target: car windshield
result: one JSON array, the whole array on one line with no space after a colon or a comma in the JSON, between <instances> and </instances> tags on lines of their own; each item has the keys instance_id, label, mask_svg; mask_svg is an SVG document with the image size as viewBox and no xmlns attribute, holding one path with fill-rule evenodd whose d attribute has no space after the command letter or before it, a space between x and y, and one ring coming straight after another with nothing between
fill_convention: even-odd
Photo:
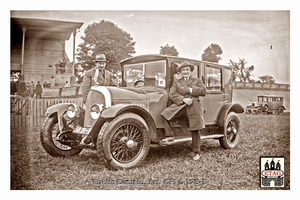
<instances>
[{"instance_id":1,"label":"car windshield","mask_svg":"<svg viewBox=\"0 0 300 200\"><path fill-rule=\"evenodd\" d=\"M258 98L258 102L264 102L262 101L266 102L268 99L268 97L263 96L259 96Z\"/></svg>"},{"instance_id":2,"label":"car windshield","mask_svg":"<svg viewBox=\"0 0 300 200\"><path fill-rule=\"evenodd\" d=\"M146 86L158 86L165 87L166 85L165 81L166 71L166 61L156 61L154 62L149 62L134 64L128 64L124 66L124 80L126 83L126 87L134 87L136 82L139 81L143 81Z\"/></svg>"}]
</instances>

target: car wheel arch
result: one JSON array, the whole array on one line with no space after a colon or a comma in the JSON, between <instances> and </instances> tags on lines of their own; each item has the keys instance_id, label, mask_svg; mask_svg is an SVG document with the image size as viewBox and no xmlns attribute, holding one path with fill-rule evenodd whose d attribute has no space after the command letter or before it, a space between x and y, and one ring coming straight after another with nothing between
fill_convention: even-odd
<instances>
[{"instance_id":1,"label":"car wheel arch","mask_svg":"<svg viewBox=\"0 0 300 200\"><path fill-rule=\"evenodd\" d=\"M106 118L114 118L122 114L127 113L134 113L140 116L146 121L149 128L150 133L150 137L152 141L158 141L158 138L156 129L156 125L154 120L147 110L139 106L135 105L115 105L117 106L112 106L102 112L101 117Z\"/></svg>"},{"instance_id":2,"label":"car wheel arch","mask_svg":"<svg viewBox=\"0 0 300 200\"><path fill-rule=\"evenodd\" d=\"M281 107L285 110L288 110L283 106L279 106Z\"/></svg>"},{"instance_id":3,"label":"car wheel arch","mask_svg":"<svg viewBox=\"0 0 300 200\"><path fill-rule=\"evenodd\" d=\"M224 122L228 113L232 112L237 113L244 113L244 108L238 103L227 103L226 105L225 103L221 110L218 117L217 121L217 125L221 127L225 126L224 125Z\"/></svg>"}]
</instances>

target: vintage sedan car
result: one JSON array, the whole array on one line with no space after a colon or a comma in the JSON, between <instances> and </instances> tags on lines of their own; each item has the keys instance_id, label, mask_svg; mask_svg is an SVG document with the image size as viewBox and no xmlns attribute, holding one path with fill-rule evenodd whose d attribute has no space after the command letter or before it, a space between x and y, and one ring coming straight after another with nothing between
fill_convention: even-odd
<instances>
[{"instance_id":1,"label":"vintage sedan car","mask_svg":"<svg viewBox=\"0 0 300 200\"><path fill-rule=\"evenodd\" d=\"M247 105L245 110L247 114L249 114L253 112L257 114L265 113L270 114L274 113L283 114L286 109L283 105L283 98L282 96L272 95L261 95L257 97L258 100Z\"/></svg>"},{"instance_id":2,"label":"vintage sedan car","mask_svg":"<svg viewBox=\"0 0 300 200\"><path fill-rule=\"evenodd\" d=\"M51 156L71 156L80 153L83 148L95 149L100 159L105 158L113 168L130 168L139 166L148 154L149 149L152 145L173 145L191 142L191 135L187 119L171 119L170 124L175 134L175 141L165 144L160 142L164 135L164 124L161 112L171 103L168 94L176 73L177 66L184 61L192 63L195 67L192 76L201 78L207 88L207 96L199 97L203 105L206 130L200 139L217 139L222 147L226 149L236 148L240 140L241 124L238 114L245 111L239 103L232 103L232 69L228 66L192 59L161 55L141 55L124 60L120 62L122 73L121 87L93 86L88 95L85 109L73 103L61 103L48 108L46 112L48 116L42 126L40 136L43 147Z\"/></svg>"}]
</instances>

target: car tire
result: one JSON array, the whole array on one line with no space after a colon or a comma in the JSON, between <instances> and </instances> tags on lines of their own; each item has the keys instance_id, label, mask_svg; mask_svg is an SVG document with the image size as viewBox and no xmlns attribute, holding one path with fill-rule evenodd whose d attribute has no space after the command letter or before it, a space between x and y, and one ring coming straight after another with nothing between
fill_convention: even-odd
<instances>
[{"instance_id":1,"label":"car tire","mask_svg":"<svg viewBox=\"0 0 300 200\"><path fill-rule=\"evenodd\" d=\"M143 161L147 155L149 151L150 147L150 142L149 129L147 124L143 118L136 114L132 113L124 113L111 120L103 132L103 142L102 144L105 157L109 163L112 167L118 169L131 168L139 166Z\"/></svg>"},{"instance_id":2,"label":"car tire","mask_svg":"<svg viewBox=\"0 0 300 200\"><path fill-rule=\"evenodd\" d=\"M54 140L59 133L58 122L57 114L55 113L46 118L40 132L40 139L43 147L47 153L54 157L64 157L73 156L78 154L83 150L81 149L76 149L72 148L69 146L62 144L58 141Z\"/></svg>"},{"instance_id":3,"label":"car tire","mask_svg":"<svg viewBox=\"0 0 300 200\"><path fill-rule=\"evenodd\" d=\"M219 139L220 144L223 148L228 149L232 149L237 147L240 139L241 128L240 124L240 120L238 116L235 113L231 112L226 116L226 118L224 124L224 136L220 138Z\"/></svg>"},{"instance_id":4,"label":"car tire","mask_svg":"<svg viewBox=\"0 0 300 200\"><path fill-rule=\"evenodd\" d=\"M268 113L268 105L266 103L264 106L264 110L263 108L264 112L266 112Z\"/></svg>"},{"instance_id":5,"label":"car tire","mask_svg":"<svg viewBox=\"0 0 300 200\"><path fill-rule=\"evenodd\" d=\"M284 111L283 107L279 107L278 110L278 114L281 115L285 112Z\"/></svg>"},{"instance_id":6,"label":"car tire","mask_svg":"<svg viewBox=\"0 0 300 200\"><path fill-rule=\"evenodd\" d=\"M104 131L107 127L109 125L109 121L106 121L102 126L97 137L96 147L97 151L97 155L99 159L99 161L105 164L107 163L107 159L106 161L103 149L103 139Z\"/></svg>"},{"instance_id":7,"label":"car tire","mask_svg":"<svg viewBox=\"0 0 300 200\"><path fill-rule=\"evenodd\" d=\"M256 111L256 112L259 116L262 112L262 108L260 107L258 107Z\"/></svg>"}]
</instances>

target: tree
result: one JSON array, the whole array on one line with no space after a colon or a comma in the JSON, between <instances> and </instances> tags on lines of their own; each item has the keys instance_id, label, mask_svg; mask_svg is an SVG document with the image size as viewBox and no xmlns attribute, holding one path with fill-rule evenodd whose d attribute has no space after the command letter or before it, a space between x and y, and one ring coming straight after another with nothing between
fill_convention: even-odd
<instances>
[{"instance_id":1,"label":"tree","mask_svg":"<svg viewBox=\"0 0 300 200\"><path fill-rule=\"evenodd\" d=\"M130 34L124 31L111 22L102 20L98 23L93 23L89 25L84 31L85 35L80 38L84 41L78 45L77 52L77 59L79 64L85 69L90 69L94 65L93 60L96 54L101 53L105 54L106 58L108 61L107 65L107 69L112 71L116 71L120 70L119 63L122 60L127 58L132 57L135 52L134 45L136 44Z\"/></svg>"},{"instance_id":2,"label":"tree","mask_svg":"<svg viewBox=\"0 0 300 200\"><path fill-rule=\"evenodd\" d=\"M221 48L218 44L213 44L213 42L210 46L205 49L203 54L202 55L202 61L207 61L217 63L221 60L221 57L220 56L223 52Z\"/></svg>"},{"instance_id":3,"label":"tree","mask_svg":"<svg viewBox=\"0 0 300 200\"><path fill-rule=\"evenodd\" d=\"M239 58L239 62L235 62L231 60L230 61L229 65L232 67L233 67L233 81L234 81L238 78L240 82L252 82L253 80L251 78L253 72L255 68L252 64L250 67L247 67L245 66L247 63L244 58L242 59Z\"/></svg>"},{"instance_id":4,"label":"tree","mask_svg":"<svg viewBox=\"0 0 300 200\"><path fill-rule=\"evenodd\" d=\"M268 75L263 75L265 76L261 76L259 77L260 81L260 82L265 83L275 83L275 80L272 76Z\"/></svg>"},{"instance_id":5,"label":"tree","mask_svg":"<svg viewBox=\"0 0 300 200\"><path fill-rule=\"evenodd\" d=\"M176 56L180 55L179 54L177 50L174 46L169 46L167 43L166 46L160 46L160 53L158 54L163 55Z\"/></svg>"}]
</instances>

